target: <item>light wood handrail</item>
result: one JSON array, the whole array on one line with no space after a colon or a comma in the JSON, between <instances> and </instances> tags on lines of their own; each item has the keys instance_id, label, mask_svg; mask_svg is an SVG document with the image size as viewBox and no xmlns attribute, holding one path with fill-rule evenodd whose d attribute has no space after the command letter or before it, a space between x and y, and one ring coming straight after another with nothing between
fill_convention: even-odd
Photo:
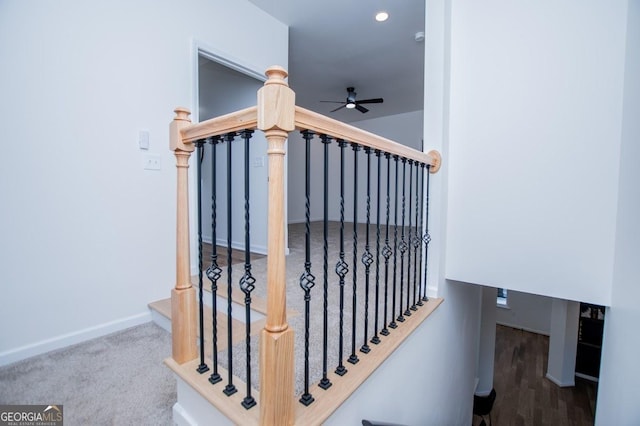
<instances>
[{"instance_id":1,"label":"light wood handrail","mask_svg":"<svg viewBox=\"0 0 640 426\"><path fill-rule=\"evenodd\" d=\"M252 130L256 128L257 124L257 107L253 106L248 108L217 117L198 123L186 126L181 129L182 141L187 144L209 137L247 129Z\"/></svg>"}]
</instances>

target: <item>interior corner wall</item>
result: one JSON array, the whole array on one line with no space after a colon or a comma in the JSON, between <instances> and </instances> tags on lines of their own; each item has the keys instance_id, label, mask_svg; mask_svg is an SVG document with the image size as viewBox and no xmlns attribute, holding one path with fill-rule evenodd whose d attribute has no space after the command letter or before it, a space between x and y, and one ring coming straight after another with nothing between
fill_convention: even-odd
<instances>
[{"instance_id":1,"label":"interior corner wall","mask_svg":"<svg viewBox=\"0 0 640 426\"><path fill-rule=\"evenodd\" d=\"M637 425L640 421L640 407L637 397L640 393L640 366L637 355L640 351L640 336L636 328L638 320L640 289L638 282L640 275L640 210L640 169L637 164L637 160L640 156L640 120L640 81L638 77L640 73L640 0L631 0L628 6L624 109L622 131L622 138L615 260L614 264L612 302L605 315L604 337L596 409L595 425Z\"/></svg>"},{"instance_id":2,"label":"interior corner wall","mask_svg":"<svg viewBox=\"0 0 640 426\"><path fill-rule=\"evenodd\" d=\"M496 309L496 323L507 326L549 336L551 325L552 298L532 294L509 290L508 293L508 308L504 308L499 306Z\"/></svg>"},{"instance_id":3,"label":"interior corner wall","mask_svg":"<svg viewBox=\"0 0 640 426\"><path fill-rule=\"evenodd\" d=\"M452 2L451 35L449 193L446 277L452 279L565 299L610 304L617 203L623 81L625 55L626 1L620 0L605 3L595 0L558 2L554 0L508 3L496 0L481 2L463 0Z\"/></svg>"},{"instance_id":4,"label":"interior corner wall","mask_svg":"<svg viewBox=\"0 0 640 426\"><path fill-rule=\"evenodd\" d=\"M109 332L148 318L147 303L169 296L175 281L175 221L176 178L175 159L169 150L168 129L175 106L193 106L194 39L260 71L276 63L288 67L288 28L245 0L130 1L89 2L74 0L34 3L8 0L0 2L0 118L5 164L0 169L0 191L2 198L0 233L2 237L3 307L0 311L0 364ZM149 130L150 146L148 153L160 156L161 171L143 171L145 151L138 149L138 131Z\"/></svg>"}]
</instances>

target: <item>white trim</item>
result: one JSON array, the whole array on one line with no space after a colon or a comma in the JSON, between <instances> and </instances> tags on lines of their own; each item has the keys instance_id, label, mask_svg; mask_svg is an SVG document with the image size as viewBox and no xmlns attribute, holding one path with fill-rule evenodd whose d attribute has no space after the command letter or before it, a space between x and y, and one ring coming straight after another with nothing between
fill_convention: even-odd
<instances>
[{"instance_id":1,"label":"white trim","mask_svg":"<svg viewBox=\"0 0 640 426\"><path fill-rule=\"evenodd\" d=\"M267 254L267 247L263 245L257 245L253 244L249 247L251 252L265 255ZM244 242L232 241L231 247L237 250L244 251L245 247ZM227 245L227 240L219 238L216 241L216 245L226 247ZM202 239L204 243L212 244L212 240L211 236L203 235Z\"/></svg>"},{"instance_id":2,"label":"white trim","mask_svg":"<svg viewBox=\"0 0 640 426\"><path fill-rule=\"evenodd\" d=\"M0 366L3 366L54 350L64 348L79 343L139 325L146 323L151 321L151 315L148 310L139 314L105 323L74 332L65 334L13 349L0 353Z\"/></svg>"},{"instance_id":3,"label":"white trim","mask_svg":"<svg viewBox=\"0 0 640 426\"><path fill-rule=\"evenodd\" d=\"M497 321L496 320L496 324L499 325L506 326L515 329L542 335L546 336L550 336L549 332L547 331L538 330L526 327L523 327L519 325L510 324L505 322Z\"/></svg>"},{"instance_id":4,"label":"white trim","mask_svg":"<svg viewBox=\"0 0 640 426\"><path fill-rule=\"evenodd\" d=\"M233 425L233 423L223 414L199 393L177 375L175 375L177 386L177 401L173 407L174 423L180 426L203 425L215 425L220 426Z\"/></svg>"},{"instance_id":5,"label":"white trim","mask_svg":"<svg viewBox=\"0 0 640 426\"><path fill-rule=\"evenodd\" d=\"M234 70L263 82L266 81L266 75L257 66L245 62L228 53L215 48L197 39L192 39L193 50L196 54L196 57L200 55L210 60L218 63L226 67Z\"/></svg>"},{"instance_id":6,"label":"white trim","mask_svg":"<svg viewBox=\"0 0 640 426\"><path fill-rule=\"evenodd\" d=\"M577 372L575 372L575 376L581 378L592 381L597 383L600 380L596 377Z\"/></svg>"},{"instance_id":7,"label":"white trim","mask_svg":"<svg viewBox=\"0 0 640 426\"><path fill-rule=\"evenodd\" d=\"M575 382L576 381L572 380L568 382L563 382L560 380L551 375L547 372L545 377L557 385L561 387L571 387L575 386Z\"/></svg>"}]
</instances>

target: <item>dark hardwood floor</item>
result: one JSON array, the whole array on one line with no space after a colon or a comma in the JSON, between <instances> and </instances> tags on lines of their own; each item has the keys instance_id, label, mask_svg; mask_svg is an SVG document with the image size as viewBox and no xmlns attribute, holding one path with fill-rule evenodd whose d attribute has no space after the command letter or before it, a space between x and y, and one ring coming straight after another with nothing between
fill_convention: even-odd
<instances>
[{"instance_id":1,"label":"dark hardwood floor","mask_svg":"<svg viewBox=\"0 0 640 426\"><path fill-rule=\"evenodd\" d=\"M561 388L546 378L549 337L499 325L496 332L496 349L494 375L494 386L497 395L491 415L492 424L497 426L526 425L580 425L593 425L594 419L597 384L577 377L575 387ZM477 415L474 419L474 424L479 424ZM487 415L486 422L490 424Z\"/></svg>"}]
</instances>

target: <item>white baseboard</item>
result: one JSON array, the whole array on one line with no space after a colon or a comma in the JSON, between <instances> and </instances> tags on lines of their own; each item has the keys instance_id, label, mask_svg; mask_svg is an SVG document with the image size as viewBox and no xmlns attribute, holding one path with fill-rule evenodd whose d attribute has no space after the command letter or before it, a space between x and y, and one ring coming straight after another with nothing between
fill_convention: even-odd
<instances>
[{"instance_id":1,"label":"white baseboard","mask_svg":"<svg viewBox=\"0 0 640 426\"><path fill-rule=\"evenodd\" d=\"M569 382L564 382L556 378L548 373L546 373L546 378L548 379L560 387L571 387L575 386L575 381L573 380L567 381Z\"/></svg>"},{"instance_id":2,"label":"white baseboard","mask_svg":"<svg viewBox=\"0 0 640 426\"><path fill-rule=\"evenodd\" d=\"M6 351L0 353L0 366L4 366L10 364L38 355L54 350L59 349L119 331L151 321L151 315L149 311L147 311L136 315L98 325L81 330L65 334Z\"/></svg>"},{"instance_id":3,"label":"white baseboard","mask_svg":"<svg viewBox=\"0 0 640 426\"><path fill-rule=\"evenodd\" d=\"M581 378L592 381L597 383L600 380L597 378L592 376L577 372L575 372L575 376Z\"/></svg>"}]
</instances>

